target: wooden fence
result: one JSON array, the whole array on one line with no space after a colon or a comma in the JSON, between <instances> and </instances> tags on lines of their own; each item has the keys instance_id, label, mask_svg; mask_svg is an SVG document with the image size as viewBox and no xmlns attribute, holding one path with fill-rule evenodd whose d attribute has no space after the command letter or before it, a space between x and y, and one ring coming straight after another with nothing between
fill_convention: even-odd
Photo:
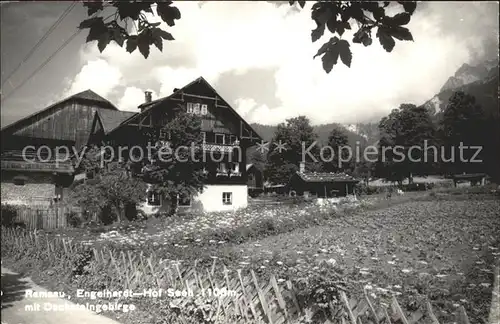
<instances>
[{"instance_id":1,"label":"wooden fence","mask_svg":"<svg viewBox=\"0 0 500 324\"><path fill-rule=\"evenodd\" d=\"M69 226L68 215L72 213L81 214L81 209L77 207L54 205L50 206L46 205L29 205L25 206L15 206L16 211L15 222L24 224L27 230L64 228Z\"/></svg>"},{"instance_id":2,"label":"wooden fence","mask_svg":"<svg viewBox=\"0 0 500 324\"><path fill-rule=\"evenodd\" d=\"M193 291L196 296L196 291L218 291L220 297L215 305L204 316L210 313L212 318L224 319L229 323L267 323L272 324L297 323L307 323L316 316L324 314L324 309L310 307L304 308L299 305L298 298L298 292L290 280L277 280L274 274L266 278L259 278L255 271L234 270L230 271L224 266L217 266L215 259L211 269L199 269L195 267L181 267L179 263L173 262L170 266L155 261L154 257L145 258L141 254L137 255L130 253L121 252L117 254L110 252L106 253L93 249L94 257L103 261L116 271L115 275L120 277L125 287L135 290L141 287L141 282L155 282L155 287L167 289L171 288L187 291ZM419 310L411 312L405 312L394 295L391 299L388 307L373 300L365 289L364 295L349 298L345 292L340 292L340 305L329 304L332 316L320 323L372 324L393 323L411 324L420 323L423 319L433 324L440 324L428 300ZM470 324L464 307L460 306L455 314L456 324ZM184 309L193 301L188 298L179 298L177 303L171 303L173 308ZM145 281L139 279L144 275L149 278Z\"/></svg>"},{"instance_id":3,"label":"wooden fence","mask_svg":"<svg viewBox=\"0 0 500 324\"><path fill-rule=\"evenodd\" d=\"M301 306L298 292L290 280L279 280L273 275L260 277L252 270L229 270L214 259L212 267L190 266L181 266L182 262L174 262L160 259L153 253L146 257L142 252L118 251L107 247L93 248L59 238L52 239L34 232L23 233L14 229L2 230L2 245L11 250L20 251L30 249L30 253L40 256L45 255L52 264L59 264L64 269L72 269L74 256L86 250L93 255L87 266L87 276L102 279L101 284L110 291L126 290L141 291L152 289L157 292L163 289L162 304L167 298L172 312L178 311L182 323L188 323L183 312L193 308L194 299L201 305L208 305L208 307L197 307L204 317L211 319L207 322L245 324L249 323L292 324L312 323L308 321L318 315L324 315L324 310L313 305ZM372 324L384 324L449 323L449 319L438 319L429 300L423 302L417 310L407 311L400 304L395 296L389 297L387 305L371 297L366 289L362 295L356 295L340 291L338 304L329 303L330 317L313 323ZM471 324L464 307L460 305L455 311L453 324ZM194 293L195 298L189 297L174 298L166 297L166 290L170 288ZM213 296L207 298L211 290ZM498 275L498 266L494 272Z\"/></svg>"}]
</instances>

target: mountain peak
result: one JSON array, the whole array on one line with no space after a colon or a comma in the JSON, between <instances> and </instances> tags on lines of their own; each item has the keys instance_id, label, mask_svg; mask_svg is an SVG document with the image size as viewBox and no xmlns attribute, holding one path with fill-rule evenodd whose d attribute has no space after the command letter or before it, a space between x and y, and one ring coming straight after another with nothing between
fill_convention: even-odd
<instances>
[{"instance_id":1,"label":"mountain peak","mask_svg":"<svg viewBox=\"0 0 500 324\"><path fill-rule=\"evenodd\" d=\"M451 76L446 82L441 89L440 92L443 92L447 90L452 90L460 87L477 81L485 78L488 74L492 67L495 65L494 62L486 61L482 63L474 66L467 63L465 63L455 72L454 76Z\"/></svg>"}]
</instances>

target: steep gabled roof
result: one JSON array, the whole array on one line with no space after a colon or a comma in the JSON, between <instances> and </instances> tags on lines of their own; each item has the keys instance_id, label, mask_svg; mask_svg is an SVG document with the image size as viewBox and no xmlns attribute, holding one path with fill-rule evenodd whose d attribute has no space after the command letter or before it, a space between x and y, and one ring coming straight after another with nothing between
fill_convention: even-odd
<instances>
[{"instance_id":1,"label":"steep gabled roof","mask_svg":"<svg viewBox=\"0 0 500 324\"><path fill-rule=\"evenodd\" d=\"M64 100L65 101L71 99L77 99L93 101L102 103L107 105L112 108L108 109L118 110L111 102L104 98L99 95L93 91L89 89L73 95Z\"/></svg>"},{"instance_id":2,"label":"steep gabled roof","mask_svg":"<svg viewBox=\"0 0 500 324\"><path fill-rule=\"evenodd\" d=\"M29 124L32 119L41 114L60 108L61 104L71 100L82 101L90 101L95 102L100 104L102 109L118 110L112 103L100 96L91 90L89 89L70 96L51 105L46 108L25 117L2 128L1 131L3 133L6 131L14 129L25 124Z\"/></svg>"},{"instance_id":3,"label":"steep gabled roof","mask_svg":"<svg viewBox=\"0 0 500 324\"><path fill-rule=\"evenodd\" d=\"M215 93L217 97L221 99L222 103L227 106L229 110L239 118L245 125L249 129L258 137L258 139L262 140L261 136L256 132L250 124L249 124L224 100L212 86L212 85L201 76L181 88L175 90L173 93L166 97L160 98L156 100L146 103L144 103L138 106L142 111L138 114L129 118L119 126L126 125L130 121L135 118L148 112L152 109L182 93L185 89L197 83L202 82L211 90Z\"/></svg>"},{"instance_id":4,"label":"steep gabled roof","mask_svg":"<svg viewBox=\"0 0 500 324\"><path fill-rule=\"evenodd\" d=\"M301 179L305 182L360 182L357 179L345 173L337 173L315 172L297 172L296 173L300 179Z\"/></svg>"}]
</instances>

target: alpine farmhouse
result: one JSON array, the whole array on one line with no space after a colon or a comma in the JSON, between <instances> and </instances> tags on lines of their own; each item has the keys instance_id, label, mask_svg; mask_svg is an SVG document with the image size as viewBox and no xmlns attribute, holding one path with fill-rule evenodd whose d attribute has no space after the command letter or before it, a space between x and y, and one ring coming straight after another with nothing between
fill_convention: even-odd
<instances>
[{"instance_id":1,"label":"alpine farmhouse","mask_svg":"<svg viewBox=\"0 0 500 324\"><path fill-rule=\"evenodd\" d=\"M63 191L77 178L86 178L85 171L76 169L73 164L55 166L54 159L57 145L73 145L78 153L84 146L99 143L111 143L114 147L123 146L132 147L151 131L158 132L162 138L168 136L161 131L168 121L168 112L182 105L188 113L197 114L201 119L201 130L204 141L202 145L205 152L215 151L223 155L215 161L206 160L205 167L207 178L203 191L192 197L182 197L178 202L179 208L185 210L200 210L208 212L233 210L246 207L248 195L246 164L246 150L262 140L255 131L216 91L204 78L200 77L181 88L175 89L170 96L151 101L151 93L145 92L145 102L140 105L138 113L120 111L108 101L89 90L70 97L54 105L9 126L2 130L2 195L24 190L18 189L43 184L47 195L60 200ZM158 213L169 207L165 199L158 193L152 190L147 194L147 200L140 208L147 214ZM20 154L26 145L43 146L50 147L52 160L37 161L31 158L27 162ZM28 200L33 198L33 190L25 190L24 195L17 199ZM9 187L4 191L4 175L9 175L5 179Z\"/></svg>"}]
</instances>

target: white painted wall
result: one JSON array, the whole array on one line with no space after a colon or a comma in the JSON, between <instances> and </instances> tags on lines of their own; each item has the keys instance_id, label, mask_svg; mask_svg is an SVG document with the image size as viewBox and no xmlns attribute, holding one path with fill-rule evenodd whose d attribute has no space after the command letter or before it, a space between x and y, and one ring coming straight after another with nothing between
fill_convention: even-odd
<instances>
[{"instance_id":1,"label":"white painted wall","mask_svg":"<svg viewBox=\"0 0 500 324\"><path fill-rule=\"evenodd\" d=\"M248 188L246 184L244 185L207 185L202 193L195 197L193 203L195 205L200 205L204 212L227 211L231 211L247 207L248 201ZM223 205L223 192L232 192L232 205Z\"/></svg>"},{"instance_id":2,"label":"white painted wall","mask_svg":"<svg viewBox=\"0 0 500 324\"><path fill-rule=\"evenodd\" d=\"M248 189L247 185L207 185L202 192L192 199L191 206L187 207L178 206L179 210L189 211L217 212L220 211L231 211L247 207L248 201ZM168 212L168 201L162 201L162 206L153 206L146 203L139 206L139 207L147 216L161 212ZM228 205L223 204L223 192L228 192L232 193L232 204Z\"/></svg>"}]
</instances>

